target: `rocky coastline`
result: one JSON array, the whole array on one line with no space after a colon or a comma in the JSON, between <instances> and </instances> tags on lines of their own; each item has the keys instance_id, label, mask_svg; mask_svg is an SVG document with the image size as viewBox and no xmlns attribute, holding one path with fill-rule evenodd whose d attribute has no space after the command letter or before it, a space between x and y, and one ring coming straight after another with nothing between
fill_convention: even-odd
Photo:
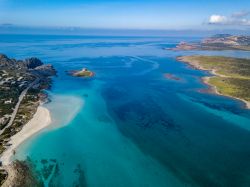
<instances>
[{"instance_id":1,"label":"rocky coastline","mask_svg":"<svg viewBox=\"0 0 250 187\"><path fill-rule=\"evenodd\" d=\"M31 125L28 125L32 120L35 114L40 113L38 109L41 104L47 100L47 94L43 91L50 88L52 83L52 76L56 76L56 71L52 65L43 63L40 59L34 57L23 60L10 59L5 54L0 54L0 117L0 150L1 158L0 183L4 186L25 186L19 184L24 184L34 182L34 178L30 178L30 173L28 169L29 166L26 163L18 161L10 162L5 162L3 156L9 150L8 159L15 151L15 149L10 149L19 145L14 142L16 142L22 143L21 142L40 130L44 125L37 125L37 121L32 123ZM17 137L14 141L14 136Z\"/></svg>"}]
</instances>

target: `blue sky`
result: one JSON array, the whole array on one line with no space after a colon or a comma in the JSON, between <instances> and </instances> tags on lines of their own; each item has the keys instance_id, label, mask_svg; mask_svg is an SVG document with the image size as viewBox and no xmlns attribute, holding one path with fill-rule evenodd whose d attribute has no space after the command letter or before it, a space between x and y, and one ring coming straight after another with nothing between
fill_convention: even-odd
<instances>
[{"instance_id":1,"label":"blue sky","mask_svg":"<svg viewBox=\"0 0 250 187\"><path fill-rule=\"evenodd\" d=\"M106 28L129 29L195 29L228 28L234 28L238 27L247 29L250 28L250 0L242 0L238 1L234 0L179 0L172 1L164 0L120 0L116 1L106 0L94 0L90 1L84 0L0 0L0 24L4 24L8 23L17 25L28 26L76 27L89 28Z\"/></svg>"}]
</instances>

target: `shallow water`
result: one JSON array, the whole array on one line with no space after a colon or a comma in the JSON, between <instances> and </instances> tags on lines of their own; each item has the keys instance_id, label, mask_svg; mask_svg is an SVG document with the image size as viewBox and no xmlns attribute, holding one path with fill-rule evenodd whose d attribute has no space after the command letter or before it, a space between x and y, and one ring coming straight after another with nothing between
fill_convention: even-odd
<instances>
[{"instance_id":1,"label":"shallow water","mask_svg":"<svg viewBox=\"0 0 250 187\"><path fill-rule=\"evenodd\" d=\"M52 63L58 71L58 76L54 78L52 89L48 92L52 102L45 105L51 112L52 118L52 125L20 146L14 159L29 159L39 173L46 186L105 186L109 187L130 186L214 186L250 186L250 164L249 160L250 150L250 111L243 108L242 102L225 97L199 92L199 90L207 87L201 83L199 78L208 73L190 69L184 64L174 61L177 55L195 54L223 55L250 58L250 52L221 51L217 52L178 52L162 50L163 47L171 47L185 38L100 37L44 36L22 36L0 35L0 52L19 59L32 56L37 56L47 63ZM74 78L66 75L65 70L79 69L86 67L96 72L95 78L89 79ZM179 77L179 81L166 79L163 73L169 73ZM188 40L197 40L197 38L188 38Z\"/></svg>"}]
</instances>

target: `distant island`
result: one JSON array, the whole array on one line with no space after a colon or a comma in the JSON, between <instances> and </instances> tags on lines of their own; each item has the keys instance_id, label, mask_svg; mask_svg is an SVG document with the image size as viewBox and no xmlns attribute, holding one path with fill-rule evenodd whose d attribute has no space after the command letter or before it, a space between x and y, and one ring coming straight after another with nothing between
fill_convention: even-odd
<instances>
[{"instance_id":1,"label":"distant island","mask_svg":"<svg viewBox=\"0 0 250 187\"><path fill-rule=\"evenodd\" d=\"M206 38L200 42L196 43L188 43L184 41L180 42L175 48L167 48L170 50L241 50L250 51L250 36L237 36L226 34L218 34L211 37L207 38Z\"/></svg>"},{"instance_id":2,"label":"distant island","mask_svg":"<svg viewBox=\"0 0 250 187\"><path fill-rule=\"evenodd\" d=\"M210 71L214 76L208 77L204 77L203 80L205 83L212 86L214 92L220 94L242 100L242 101L246 103L247 108L250 108L250 60L248 59L236 58L216 56L183 56L176 59L178 60L187 63L193 67L198 69Z\"/></svg>"},{"instance_id":3,"label":"distant island","mask_svg":"<svg viewBox=\"0 0 250 187\"><path fill-rule=\"evenodd\" d=\"M83 70L72 70L67 72L69 75L77 77L93 77L94 75L94 73L86 68L81 69Z\"/></svg>"},{"instance_id":4,"label":"distant island","mask_svg":"<svg viewBox=\"0 0 250 187\"><path fill-rule=\"evenodd\" d=\"M1 161L0 176L0 185L6 180L7 176L13 176L16 171L27 171L26 166L19 161L10 164L10 158L12 154L15 154L15 148L28 137L32 135L40 130L50 123L50 118L48 110L40 106L40 103L45 101L47 97L46 93L42 90L50 88L52 82L50 77L56 75L56 71L52 65L45 64L37 58L30 58L23 60L10 59L5 54L0 54L0 149ZM8 177L8 186L13 186L11 182L16 185L15 181L11 181ZM21 166L25 169L18 168L16 167ZM37 118L33 121L31 120Z\"/></svg>"}]
</instances>

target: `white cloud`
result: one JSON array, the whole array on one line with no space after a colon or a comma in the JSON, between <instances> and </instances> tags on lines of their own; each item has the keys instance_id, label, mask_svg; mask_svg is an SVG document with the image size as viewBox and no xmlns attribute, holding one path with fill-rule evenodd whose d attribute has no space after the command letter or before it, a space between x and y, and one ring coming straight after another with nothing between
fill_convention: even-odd
<instances>
[{"instance_id":1,"label":"white cloud","mask_svg":"<svg viewBox=\"0 0 250 187\"><path fill-rule=\"evenodd\" d=\"M230 16L219 15L217 14L211 15L208 21L209 24L218 25L225 25L246 26L250 26L250 21L249 14L250 16L250 11L243 11L234 13Z\"/></svg>"},{"instance_id":2,"label":"white cloud","mask_svg":"<svg viewBox=\"0 0 250 187\"><path fill-rule=\"evenodd\" d=\"M223 24L227 22L227 17L220 15L211 15L209 19L209 23L212 24Z\"/></svg>"}]
</instances>

